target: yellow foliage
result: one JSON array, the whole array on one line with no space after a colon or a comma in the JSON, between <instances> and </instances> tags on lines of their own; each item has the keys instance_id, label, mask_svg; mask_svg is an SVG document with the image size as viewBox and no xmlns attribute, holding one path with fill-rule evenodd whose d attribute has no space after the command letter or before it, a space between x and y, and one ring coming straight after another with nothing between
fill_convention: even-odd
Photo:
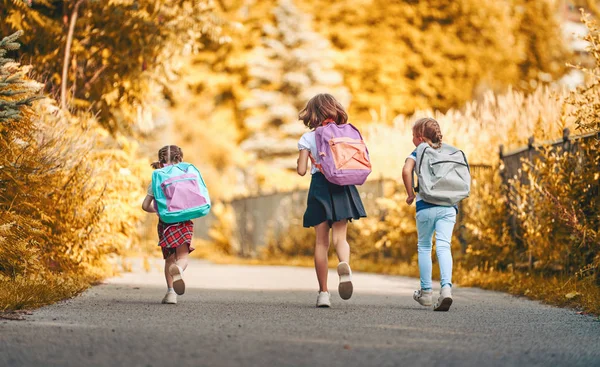
<instances>
[{"instance_id":1,"label":"yellow foliage","mask_svg":"<svg viewBox=\"0 0 600 367\"><path fill-rule=\"evenodd\" d=\"M520 236L524 244L522 260L528 255L532 256L535 267L541 269L562 269L568 274L574 274L581 271L590 273L600 265L600 201L600 185L597 178L597 171L600 166L599 142L591 140L588 142L583 141L578 143L579 148L572 152L561 152L562 148L555 150L548 147L540 147L541 157L532 163L524 163L523 172L527 180L514 179L510 181L511 191L511 212L517 216Z\"/></svg>"},{"instance_id":2,"label":"yellow foliage","mask_svg":"<svg viewBox=\"0 0 600 367\"><path fill-rule=\"evenodd\" d=\"M237 240L235 234L237 228L236 219L231 205L220 203L222 202L216 202L211 209L211 212L215 215L216 223L209 229L209 234L212 243L215 249L223 254L230 255L236 254L240 250L240 245Z\"/></svg>"},{"instance_id":3,"label":"yellow foliage","mask_svg":"<svg viewBox=\"0 0 600 367\"><path fill-rule=\"evenodd\" d=\"M114 270L110 263L110 256L121 254L138 242L137 227L141 214L137 208L144 192L140 179L148 162L137 160L137 145L121 137L114 139L108 136L95 119L88 115L73 115L57 109L53 100L43 98L35 103L29 103L41 87L25 77L22 66L2 60L0 64L0 75L10 81L7 86L0 86L0 99L16 108L17 114L0 116L0 187L0 276L3 286L0 292L0 309L36 306L78 292L100 277L112 274Z\"/></svg>"},{"instance_id":4,"label":"yellow foliage","mask_svg":"<svg viewBox=\"0 0 600 367\"><path fill-rule=\"evenodd\" d=\"M177 61L185 46L195 48L206 45L227 43L228 39L223 33L226 26L215 14L215 9L210 0L140 0L133 3L128 0L98 1L84 1L79 8L76 1L63 2L60 6L48 1L35 1L35 6L26 6L24 1L0 0L0 34L9 34L17 30L25 31L23 52L26 59L33 58L36 75L48 76L46 88L50 93L57 93L63 83L67 83L71 91L67 97L73 108L83 111L92 111L101 125L113 133L118 131L128 133L138 132L139 108L151 109L147 102L149 93L168 87L177 67ZM67 36L65 20L71 20L78 7L78 15L73 35L68 80L61 80Z\"/></svg>"},{"instance_id":5,"label":"yellow foliage","mask_svg":"<svg viewBox=\"0 0 600 367\"><path fill-rule=\"evenodd\" d=\"M464 226L463 239L467 245L465 252L461 259L463 267L467 269L476 268L492 268L501 270L506 269L514 263L516 256L515 252L516 248L508 222L509 206L498 170L494 168L487 171L478 172L472 181L470 197L462 202L460 208L460 216L462 220L456 226Z\"/></svg>"},{"instance_id":6,"label":"yellow foliage","mask_svg":"<svg viewBox=\"0 0 600 367\"><path fill-rule=\"evenodd\" d=\"M355 120L366 121L371 113L386 105L392 114L412 114L415 110L431 108L444 111L478 97L478 91L492 88L496 90L511 84L530 91L542 81L551 81L563 73L567 54L555 15L556 6L545 0L511 1L445 0L401 1L370 0L358 2L319 0L302 0L303 8L313 14L317 30L327 35L338 53L336 64L344 73L346 85L350 88L353 98L350 114Z\"/></svg>"}]
</instances>

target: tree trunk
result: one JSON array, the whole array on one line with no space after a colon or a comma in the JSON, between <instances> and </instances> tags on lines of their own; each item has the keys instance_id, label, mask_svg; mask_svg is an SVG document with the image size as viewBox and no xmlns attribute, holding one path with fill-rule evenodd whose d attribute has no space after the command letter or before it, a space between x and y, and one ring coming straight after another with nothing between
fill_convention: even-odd
<instances>
[{"instance_id":1,"label":"tree trunk","mask_svg":"<svg viewBox=\"0 0 600 367\"><path fill-rule=\"evenodd\" d=\"M67 94L68 72L69 67L70 55L71 48L74 30L78 15L78 10L80 6L85 0L78 0L72 12L69 27L66 44L61 83L61 97L60 95L61 105L62 109L67 109Z\"/></svg>"}]
</instances>

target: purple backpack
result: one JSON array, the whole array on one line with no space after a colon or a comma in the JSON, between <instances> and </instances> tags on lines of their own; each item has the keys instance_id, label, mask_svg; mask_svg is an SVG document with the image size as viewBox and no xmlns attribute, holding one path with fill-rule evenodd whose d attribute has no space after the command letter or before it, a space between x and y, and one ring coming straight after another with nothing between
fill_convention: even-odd
<instances>
[{"instance_id":1,"label":"purple backpack","mask_svg":"<svg viewBox=\"0 0 600 367\"><path fill-rule=\"evenodd\" d=\"M366 180L371 171L371 165L367 148L358 129L349 123L338 125L330 118L324 121L322 126L316 128L315 133L317 149L321 163L316 165L314 157L311 156L312 163L321 171L329 182L339 185L362 185Z\"/></svg>"}]
</instances>

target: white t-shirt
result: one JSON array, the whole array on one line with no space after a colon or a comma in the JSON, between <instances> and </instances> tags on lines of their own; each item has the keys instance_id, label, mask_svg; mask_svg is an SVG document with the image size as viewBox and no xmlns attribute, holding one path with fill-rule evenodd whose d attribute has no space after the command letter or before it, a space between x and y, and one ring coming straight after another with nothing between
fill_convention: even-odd
<instances>
[{"instance_id":1,"label":"white t-shirt","mask_svg":"<svg viewBox=\"0 0 600 367\"><path fill-rule=\"evenodd\" d=\"M309 150L314 159L315 159L316 163L320 163L320 158L318 154L317 148L316 141L315 131L310 131L303 134L298 143L298 150ZM313 165L311 161L311 174L315 174L315 173L319 172L319 169Z\"/></svg>"}]
</instances>

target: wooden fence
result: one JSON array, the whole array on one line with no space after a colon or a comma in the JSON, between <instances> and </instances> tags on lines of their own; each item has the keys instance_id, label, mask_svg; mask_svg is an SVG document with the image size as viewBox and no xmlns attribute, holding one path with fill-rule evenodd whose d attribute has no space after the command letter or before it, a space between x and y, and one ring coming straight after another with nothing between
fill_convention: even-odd
<instances>
[{"instance_id":1,"label":"wooden fence","mask_svg":"<svg viewBox=\"0 0 600 367\"><path fill-rule=\"evenodd\" d=\"M543 142L539 144L535 143L534 137L530 137L527 146L505 153L502 145L500 146L499 151L500 158L503 164L500 173L506 185L510 179L519 179L522 183L527 184L527 177L519 172L524 162L534 162L535 159L538 158L540 153L538 149L541 146L548 146L563 154L567 152L572 153L577 152L580 148L579 142L594 139L600 139L600 133L592 133L570 137L570 129L566 128L563 131L563 137L559 140Z\"/></svg>"}]
</instances>

